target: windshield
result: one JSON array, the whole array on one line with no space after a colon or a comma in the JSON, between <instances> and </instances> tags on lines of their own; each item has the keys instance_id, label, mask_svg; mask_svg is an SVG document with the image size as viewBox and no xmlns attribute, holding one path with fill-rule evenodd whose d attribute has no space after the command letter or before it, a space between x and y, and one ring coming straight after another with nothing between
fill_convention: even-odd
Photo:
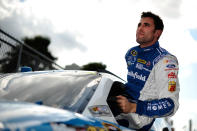
<instances>
[{"instance_id":1,"label":"windshield","mask_svg":"<svg viewBox=\"0 0 197 131\"><path fill-rule=\"evenodd\" d=\"M101 79L101 77L99 74L90 72L69 72L71 73L63 72L50 72L52 73L30 74L16 75L12 75L1 78L0 83L0 99L12 100L19 101L24 101L43 104L46 105L70 110L81 113L84 109L88 102L92 96L99 83Z\"/></svg>"}]
</instances>

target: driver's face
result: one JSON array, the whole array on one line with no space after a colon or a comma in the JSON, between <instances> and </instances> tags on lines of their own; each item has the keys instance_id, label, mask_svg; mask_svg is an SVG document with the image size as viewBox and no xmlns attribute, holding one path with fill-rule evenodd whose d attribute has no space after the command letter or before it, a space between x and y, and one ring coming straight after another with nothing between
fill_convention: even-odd
<instances>
[{"instance_id":1,"label":"driver's face","mask_svg":"<svg viewBox=\"0 0 197 131\"><path fill-rule=\"evenodd\" d=\"M156 42L157 40L157 38L155 28L154 22L152 18L148 17L144 17L143 19L142 17L138 25L136 33L136 41L141 45L147 46L152 44Z\"/></svg>"}]
</instances>

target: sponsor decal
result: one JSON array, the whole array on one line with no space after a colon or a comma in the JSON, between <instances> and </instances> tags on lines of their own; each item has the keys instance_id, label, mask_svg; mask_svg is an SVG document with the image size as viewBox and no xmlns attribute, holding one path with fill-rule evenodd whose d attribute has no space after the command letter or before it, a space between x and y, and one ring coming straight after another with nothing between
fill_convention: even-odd
<instances>
[{"instance_id":1,"label":"sponsor decal","mask_svg":"<svg viewBox=\"0 0 197 131\"><path fill-rule=\"evenodd\" d=\"M128 75L134 78L134 79L138 79L145 82L146 80L146 76L143 76L141 73L139 76L138 72L135 72L135 73L131 71L132 72L128 72Z\"/></svg>"},{"instance_id":2,"label":"sponsor decal","mask_svg":"<svg viewBox=\"0 0 197 131\"><path fill-rule=\"evenodd\" d=\"M133 65L136 60L136 57L134 56L128 56L127 64L128 66Z\"/></svg>"},{"instance_id":3,"label":"sponsor decal","mask_svg":"<svg viewBox=\"0 0 197 131\"><path fill-rule=\"evenodd\" d=\"M112 124L103 122L104 123L102 123L104 127L105 127L107 131L121 131L120 128L119 128L116 126Z\"/></svg>"},{"instance_id":4,"label":"sponsor decal","mask_svg":"<svg viewBox=\"0 0 197 131\"><path fill-rule=\"evenodd\" d=\"M174 60L166 60L166 58L163 62L165 63L163 64L172 63L176 63L176 61Z\"/></svg>"},{"instance_id":5,"label":"sponsor decal","mask_svg":"<svg viewBox=\"0 0 197 131\"><path fill-rule=\"evenodd\" d=\"M177 66L173 64L169 64L165 67L170 68L175 68Z\"/></svg>"},{"instance_id":6,"label":"sponsor decal","mask_svg":"<svg viewBox=\"0 0 197 131\"><path fill-rule=\"evenodd\" d=\"M137 63L136 66L136 68L142 70L143 68L143 64Z\"/></svg>"},{"instance_id":7,"label":"sponsor decal","mask_svg":"<svg viewBox=\"0 0 197 131\"><path fill-rule=\"evenodd\" d=\"M171 72L168 74L168 78L177 78L177 75L173 72Z\"/></svg>"},{"instance_id":8,"label":"sponsor decal","mask_svg":"<svg viewBox=\"0 0 197 131\"><path fill-rule=\"evenodd\" d=\"M131 53L132 56L136 56L137 55L137 51L136 50L132 50Z\"/></svg>"},{"instance_id":9,"label":"sponsor decal","mask_svg":"<svg viewBox=\"0 0 197 131\"><path fill-rule=\"evenodd\" d=\"M137 62L144 64L148 63L146 61L139 58L138 57Z\"/></svg>"},{"instance_id":10,"label":"sponsor decal","mask_svg":"<svg viewBox=\"0 0 197 131\"><path fill-rule=\"evenodd\" d=\"M137 63L136 66L136 68L140 70L144 70L150 72L150 70L144 67L143 64Z\"/></svg>"},{"instance_id":11,"label":"sponsor decal","mask_svg":"<svg viewBox=\"0 0 197 131\"><path fill-rule=\"evenodd\" d=\"M128 61L135 62L136 61L136 57L132 56L128 56Z\"/></svg>"},{"instance_id":12,"label":"sponsor decal","mask_svg":"<svg viewBox=\"0 0 197 131\"><path fill-rule=\"evenodd\" d=\"M148 68L151 64L151 62L149 60L146 65Z\"/></svg>"},{"instance_id":13,"label":"sponsor decal","mask_svg":"<svg viewBox=\"0 0 197 131\"><path fill-rule=\"evenodd\" d=\"M104 129L91 126L89 126L86 131L104 131ZM84 130L80 130L78 131L82 131Z\"/></svg>"},{"instance_id":14,"label":"sponsor decal","mask_svg":"<svg viewBox=\"0 0 197 131\"><path fill-rule=\"evenodd\" d=\"M163 63L166 64L168 63L168 60L164 60Z\"/></svg>"},{"instance_id":15,"label":"sponsor decal","mask_svg":"<svg viewBox=\"0 0 197 131\"><path fill-rule=\"evenodd\" d=\"M127 65L130 66L134 64L133 62L129 61L127 61Z\"/></svg>"},{"instance_id":16,"label":"sponsor decal","mask_svg":"<svg viewBox=\"0 0 197 131\"><path fill-rule=\"evenodd\" d=\"M96 105L92 106L88 107L88 108L90 112L93 116L98 116L96 117L101 116L111 116L111 113L109 107L106 105Z\"/></svg>"},{"instance_id":17,"label":"sponsor decal","mask_svg":"<svg viewBox=\"0 0 197 131\"><path fill-rule=\"evenodd\" d=\"M176 82L174 81L169 81L168 86L168 91L173 92L176 90Z\"/></svg>"},{"instance_id":18,"label":"sponsor decal","mask_svg":"<svg viewBox=\"0 0 197 131\"><path fill-rule=\"evenodd\" d=\"M154 104L148 103L147 110L148 111L153 111L151 110L155 111L158 110L162 110L172 106L170 103L171 102L165 101L160 102L155 104L154 102Z\"/></svg>"},{"instance_id":19,"label":"sponsor decal","mask_svg":"<svg viewBox=\"0 0 197 131\"><path fill-rule=\"evenodd\" d=\"M167 68L169 69L165 69L165 71L174 70L179 70L179 68Z\"/></svg>"}]
</instances>

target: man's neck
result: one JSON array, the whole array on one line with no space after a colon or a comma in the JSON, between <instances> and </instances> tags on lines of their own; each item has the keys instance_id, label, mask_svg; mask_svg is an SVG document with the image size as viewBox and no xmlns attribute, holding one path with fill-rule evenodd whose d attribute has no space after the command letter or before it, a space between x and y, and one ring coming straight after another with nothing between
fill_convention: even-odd
<instances>
[{"instance_id":1,"label":"man's neck","mask_svg":"<svg viewBox=\"0 0 197 131\"><path fill-rule=\"evenodd\" d=\"M154 41L150 43L146 43L140 44L141 49L142 48L145 48L151 46L157 42L158 41Z\"/></svg>"}]
</instances>

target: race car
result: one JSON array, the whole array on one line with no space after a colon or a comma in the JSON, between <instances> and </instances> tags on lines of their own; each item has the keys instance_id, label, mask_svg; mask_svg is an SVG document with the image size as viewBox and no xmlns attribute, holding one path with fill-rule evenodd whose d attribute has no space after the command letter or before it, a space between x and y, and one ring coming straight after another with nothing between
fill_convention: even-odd
<instances>
[{"instance_id":1,"label":"race car","mask_svg":"<svg viewBox=\"0 0 197 131\"><path fill-rule=\"evenodd\" d=\"M97 119L107 121L114 124L117 127L117 125L121 125L121 127L128 127L130 122L121 119L117 119L117 117L121 112L116 102L116 95L125 95L124 89L124 85L125 81L117 76L110 73L105 73L93 71L69 70L53 70L51 71L35 71L25 72L10 74L4 74L0 76L0 99L18 102L26 102L38 104L61 109L61 110L70 111L80 114L87 117L93 117ZM170 130L168 123L163 119L157 119L150 130L163 130L163 128L167 128ZM118 129L122 130L119 126ZM0 121L2 121L1 118L0 116ZM133 130L132 128L128 130ZM129 128L123 128L128 129Z\"/></svg>"}]
</instances>

